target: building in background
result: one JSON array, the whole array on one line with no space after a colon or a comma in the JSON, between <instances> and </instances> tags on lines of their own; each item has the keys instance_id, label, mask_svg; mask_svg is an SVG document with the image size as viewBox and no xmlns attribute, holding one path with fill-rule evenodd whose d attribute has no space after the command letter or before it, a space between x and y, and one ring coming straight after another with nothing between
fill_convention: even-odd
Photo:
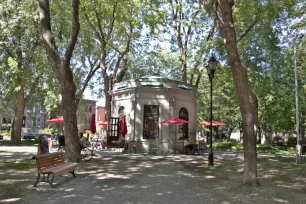
<instances>
[{"instance_id":1,"label":"building in background","mask_svg":"<svg viewBox=\"0 0 306 204\"><path fill-rule=\"evenodd\" d=\"M25 133L29 132L34 133L39 133L37 132L41 129L44 129L48 127L47 118L48 120L48 115L47 111L43 108L42 108L40 104L36 104L33 109L25 108L24 113L22 125L22 137Z\"/></svg>"},{"instance_id":2,"label":"building in background","mask_svg":"<svg viewBox=\"0 0 306 204\"><path fill-rule=\"evenodd\" d=\"M84 109L83 117L78 117L78 132L84 132L89 129L90 122L91 120L92 114L96 114L96 100L88 99L83 99Z\"/></svg>"},{"instance_id":3,"label":"building in background","mask_svg":"<svg viewBox=\"0 0 306 204\"><path fill-rule=\"evenodd\" d=\"M106 136L106 126L99 125L102 124L104 122L106 122L106 114L105 107L101 106L97 106L96 113L96 123L97 131L99 135Z\"/></svg>"}]
</instances>

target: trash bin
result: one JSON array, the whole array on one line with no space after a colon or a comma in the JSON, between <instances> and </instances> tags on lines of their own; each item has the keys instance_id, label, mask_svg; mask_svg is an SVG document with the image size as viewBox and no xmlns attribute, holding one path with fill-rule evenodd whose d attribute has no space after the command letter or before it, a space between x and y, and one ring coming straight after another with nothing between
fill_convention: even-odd
<instances>
[{"instance_id":1,"label":"trash bin","mask_svg":"<svg viewBox=\"0 0 306 204\"><path fill-rule=\"evenodd\" d=\"M38 138L38 150L37 155L41 155L48 154L49 152L49 143L48 136L46 135L39 135Z\"/></svg>"}]
</instances>

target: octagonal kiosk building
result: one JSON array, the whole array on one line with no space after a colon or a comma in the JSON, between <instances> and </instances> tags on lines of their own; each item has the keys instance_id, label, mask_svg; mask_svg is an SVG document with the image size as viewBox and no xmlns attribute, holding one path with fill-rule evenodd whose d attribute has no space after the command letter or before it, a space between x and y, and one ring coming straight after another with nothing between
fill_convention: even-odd
<instances>
[{"instance_id":1,"label":"octagonal kiosk building","mask_svg":"<svg viewBox=\"0 0 306 204\"><path fill-rule=\"evenodd\" d=\"M126 142L131 141L136 141L136 152L149 152L154 151L160 153L167 153L182 152L184 147L183 142L185 138L189 137L190 142L194 144L196 139L197 93L195 87L181 81L173 80L160 76L146 76L114 84L113 89L110 93L112 97L112 117L110 121L107 142L108 148L115 141L119 140L119 135L123 135ZM169 119L173 117L183 119L189 122L183 125L175 124L162 124L161 122Z\"/></svg>"}]
</instances>

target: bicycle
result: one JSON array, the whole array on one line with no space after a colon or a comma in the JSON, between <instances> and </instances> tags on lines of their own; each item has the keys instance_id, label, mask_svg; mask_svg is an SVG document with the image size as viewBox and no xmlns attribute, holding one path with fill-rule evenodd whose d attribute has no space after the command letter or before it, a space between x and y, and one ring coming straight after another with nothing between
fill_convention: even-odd
<instances>
[{"instance_id":1,"label":"bicycle","mask_svg":"<svg viewBox=\"0 0 306 204\"><path fill-rule=\"evenodd\" d=\"M86 161L90 161L94 155L94 151L87 147L81 147L81 156L82 160ZM65 152L65 146L60 146L57 151L58 152Z\"/></svg>"},{"instance_id":2,"label":"bicycle","mask_svg":"<svg viewBox=\"0 0 306 204\"><path fill-rule=\"evenodd\" d=\"M86 161L90 161L94 155L94 153L93 149L91 149L87 147L81 146L81 154L82 160Z\"/></svg>"}]
</instances>

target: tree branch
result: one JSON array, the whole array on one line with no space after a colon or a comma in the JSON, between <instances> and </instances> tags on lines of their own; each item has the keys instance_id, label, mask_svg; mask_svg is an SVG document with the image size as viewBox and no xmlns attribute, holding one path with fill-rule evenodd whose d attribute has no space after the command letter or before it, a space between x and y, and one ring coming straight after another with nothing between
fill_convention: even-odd
<instances>
[{"instance_id":1,"label":"tree branch","mask_svg":"<svg viewBox=\"0 0 306 204\"><path fill-rule=\"evenodd\" d=\"M113 8L112 16L112 20L110 26L108 35L107 40L108 41L109 41L112 35L112 34L114 27L115 18L116 10L118 2L117 0Z\"/></svg>"},{"instance_id":2,"label":"tree branch","mask_svg":"<svg viewBox=\"0 0 306 204\"><path fill-rule=\"evenodd\" d=\"M73 52L74 49L76 44L80 28L79 17L79 8L80 0L72 0L72 24L71 37L66 50L65 55L65 59L64 61L65 67L70 67L70 63Z\"/></svg>"},{"instance_id":3,"label":"tree branch","mask_svg":"<svg viewBox=\"0 0 306 204\"><path fill-rule=\"evenodd\" d=\"M101 43L102 39L102 38L100 34L95 28L94 26L89 19L89 17L87 13L86 14L86 10L85 7L82 7L82 9L85 14L85 18L88 24L95 34Z\"/></svg>"},{"instance_id":4,"label":"tree branch","mask_svg":"<svg viewBox=\"0 0 306 204\"><path fill-rule=\"evenodd\" d=\"M39 77L37 77L32 85L28 95L27 96L24 100L25 104L27 104L35 92L35 90L37 86L39 81Z\"/></svg>"},{"instance_id":5,"label":"tree branch","mask_svg":"<svg viewBox=\"0 0 306 204\"><path fill-rule=\"evenodd\" d=\"M258 21L258 19L256 15L254 22L240 35L237 41L239 42L244 37L249 33L256 24Z\"/></svg>"},{"instance_id":6,"label":"tree branch","mask_svg":"<svg viewBox=\"0 0 306 204\"><path fill-rule=\"evenodd\" d=\"M40 19L42 34L43 38L46 48L47 55L51 64L51 66L55 73L58 79L60 78L60 71L61 59L58 51L56 45L54 37L51 30L50 8L49 4L49 0L39 0L39 7Z\"/></svg>"},{"instance_id":7,"label":"tree branch","mask_svg":"<svg viewBox=\"0 0 306 204\"><path fill-rule=\"evenodd\" d=\"M100 68L100 63L97 64L98 59L97 61L96 59L94 63L92 63L89 58L88 60L90 65L90 70L84 82L83 83L82 87L78 93L76 95L76 102L78 106L79 101L80 101L87 86L90 80L98 69Z\"/></svg>"}]
</instances>

